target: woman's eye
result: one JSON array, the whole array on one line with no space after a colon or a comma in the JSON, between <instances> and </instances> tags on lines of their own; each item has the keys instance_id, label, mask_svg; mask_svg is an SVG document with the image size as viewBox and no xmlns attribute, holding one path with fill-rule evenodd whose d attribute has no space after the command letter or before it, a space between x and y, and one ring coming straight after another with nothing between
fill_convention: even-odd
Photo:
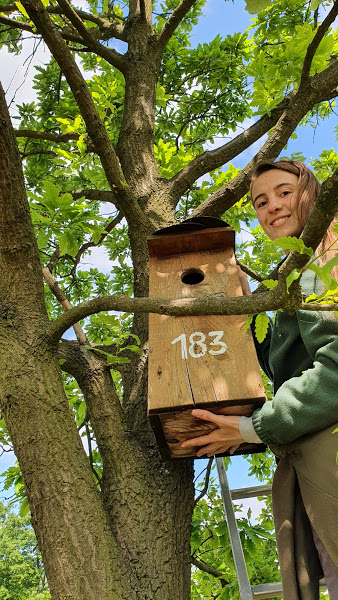
<instances>
[{"instance_id":1,"label":"woman's eye","mask_svg":"<svg viewBox=\"0 0 338 600\"><path fill-rule=\"evenodd\" d=\"M257 208L261 208L262 207L266 204L266 200L262 201L261 201L257 204Z\"/></svg>"},{"instance_id":2,"label":"woman's eye","mask_svg":"<svg viewBox=\"0 0 338 600\"><path fill-rule=\"evenodd\" d=\"M281 192L281 196L286 196L291 193L290 190L285 190Z\"/></svg>"}]
</instances>

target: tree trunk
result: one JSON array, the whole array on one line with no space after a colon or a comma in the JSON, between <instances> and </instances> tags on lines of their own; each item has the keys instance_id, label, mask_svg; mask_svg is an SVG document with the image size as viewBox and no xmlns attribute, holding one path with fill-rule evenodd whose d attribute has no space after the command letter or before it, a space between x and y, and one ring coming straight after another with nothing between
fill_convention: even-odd
<instances>
[{"instance_id":1,"label":"tree trunk","mask_svg":"<svg viewBox=\"0 0 338 600\"><path fill-rule=\"evenodd\" d=\"M122 410L106 364L79 345L75 348L72 358L74 372L82 387L104 465L101 496L96 484L67 400L58 363L57 347L48 338L48 323L43 295L42 272L30 217L18 151L3 94L0 98L1 145L0 150L0 339L0 406L22 471L34 527L42 554L53 600L171 600L175 596L185 600L189 599L190 575L189 533L193 500L192 460L166 464L161 460L146 415L146 354L131 371L130 397L134 405L134 410L128 410L128 401ZM146 320L143 321L142 337L146 334ZM145 257L145 240L143 236L143 253Z\"/></svg>"}]
</instances>

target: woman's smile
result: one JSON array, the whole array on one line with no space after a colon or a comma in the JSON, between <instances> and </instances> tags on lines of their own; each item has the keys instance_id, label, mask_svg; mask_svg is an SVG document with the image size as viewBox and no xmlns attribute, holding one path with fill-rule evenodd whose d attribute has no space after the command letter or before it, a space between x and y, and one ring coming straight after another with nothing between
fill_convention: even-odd
<instances>
[{"instance_id":1,"label":"woman's smile","mask_svg":"<svg viewBox=\"0 0 338 600\"><path fill-rule=\"evenodd\" d=\"M262 228L271 240L286 236L294 236L298 237L302 231L302 227L296 213L296 193L298 179L294 174L276 169L272 169L259 175L252 185L252 197L258 220Z\"/></svg>"}]
</instances>

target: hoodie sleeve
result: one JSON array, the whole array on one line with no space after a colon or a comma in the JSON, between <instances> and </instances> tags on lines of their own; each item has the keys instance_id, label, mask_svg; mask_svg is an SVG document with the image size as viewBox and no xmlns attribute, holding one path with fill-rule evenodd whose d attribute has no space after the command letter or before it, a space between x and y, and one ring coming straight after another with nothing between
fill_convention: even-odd
<instances>
[{"instance_id":1,"label":"hoodie sleeve","mask_svg":"<svg viewBox=\"0 0 338 600\"><path fill-rule=\"evenodd\" d=\"M317 431L338 421L338 319L331 313L323 313L303 311L297 311L297 320L300 334L304 345L313 362L312 367L302 372L300 376L290 378L281 385L272 400L265 403L262 408L254 411L252 418L253 425L257 434L267 445L290 442L305 434Z\"/></svg>"}]
</instances>

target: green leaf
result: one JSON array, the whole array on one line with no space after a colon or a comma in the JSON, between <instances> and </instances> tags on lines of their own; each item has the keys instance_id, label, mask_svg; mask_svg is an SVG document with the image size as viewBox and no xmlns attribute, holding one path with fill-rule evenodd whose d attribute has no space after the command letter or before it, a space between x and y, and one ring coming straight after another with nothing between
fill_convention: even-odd
<instances>
[{"instance_id":1,"label":"green leaf","mask_svg":"<svg viewBox=\"0 0 338 600\"><path fill-rule=\"evenodd\" d=\"M122 348L121 351L129 350L138 353L141 357L143 353L142 351L138 346L134 345L130 345Z\"/></svg>"},{"instance_id":2,"label":"green leaf","mask_svg":"<svg viewBox=\"0 0 338 600\"><path fill-rule=\"evenodd\" d=\"M253 315L248 315L244 328L244 333L248 330L251 325L251 324L253 320Z\"/></svg>"},{"instance_id":3,"label":"green leaf","mask_svg":"<svg viewBox=\"0 0 338 600\"><path fill-rule=\"evenodd\" d=\"M30 18L24 7L21 3L21 2L16 1L15 4L17 7L20 13L27 18L30 19Z\"/></svg>"},{"instance_id":4,"label":"green leaf","mask_svg":"<svg viewBox=\"0 0 338 600\"><path fill-rule=\"evenodd\" d=\"M85 402L83 400L77 410L77 420L78 424L84 423L83 422L84 420L86 415L86 411L87 411Z\"/></svg>"},{"instance_id":5,"label":"green leaf","mask_svg":"<svg viewBox=\"0 0 338 600\"><path fill-rule=\"evenodd\" d=\"M125 357L121 357L110 355L109 355L110 357L109 364L115 363L120 364L126 363L130 363L130 361L129 359Z\"/></svg>"},{"instance_id":6,"label":"green leaf","mask_svg":"<svg viewBox=\"0 0 338 600\"><path fill-rule=\"evenodd\" d=\"M44 183L44 188L43 188L45 192L44 199L44 204L53 209L57 208L59 204L59 196L60 188L55 185L51 182L51 181L47 180Z\"/></svg>"},{"instance_id":7,"label":"green leaf","mask_svg":"<svg viewBox=\"0 0 338 600\"><path fill-rule=\"evenodd\" d=\"M296 237L290 236L288 237L282 237L275 240L271 243L277 248L281 248L286 251L296 251L301 254L307 254L311 257L313 254L312 248L306 247L302 239Z\"/></svg>"},{"instance_id":8,"label":"green leaf","mask_svg":"<svg viewBox=\"0 0 338 600\"><path fill-rule=\"evenodd\" d=\"M278 284L278 281L270 279L262 281L262 285L263 283L267 288L271 290L275 288Z\"/></svg>"},{"instance_id":9,"label":"green leaf","mask_svg":"<svg viewBox=\"0 0 338 600\"><path fill-rule=\"evenodd\" d=\"M68 254L67 255L75 256L77 252L78 248L78 244L74 236L70 230L66 229L59 239L60 252L60 256Z\"/></svg>"},{"instance_id":10,"label":"green leaf","mask_svg":"<svg viewBox=\"0 0 338 600\"><path fill-rule=\"evenodd\" d=\"M21 517L25 517L30 511L29 505L26 497L22 501L21 507L19 512L20 516Z\"/></svg>"},{"instance_id":11,"label":"green leaf","mask_svg":"<svg viewBox=\"0 0 338 600\"><path fill-rule=\"evenodd\" d=\"M263 10L272 5L272 0L246 0L246 6L245 8L249 14L257 14L261 12Z\"/></svg>"},{"instance_id":12,"label":"green leaf","mask_svg":"<svg viewBox=\"0 0 338 600\"><path fill-rule=\"evenodd\" d=\"M335 290L337 287L337 282L335 278L331 276L330 271L332 267L329 263L335 263L337 256L330 261L324 266L320 266L313 263L307 266L308 269L316 273L316 274L324 283L327 289L331 290Z\"/></svg>"},{"instance_id":13,"label":"green leaf","mask_svg":"<svg viewBox=\"0 0 338 600\"><path fill-rule=\"evenodd\" d=\"M302 271L298 269L294 269L286 278L287 290L289 293L289 288L293 282L297 280L301 275Z\"/></svg>"},{"instance_id":14,"label":"green leaf","mask_svg":"<svg viewBox=\"0 0 338 600\"><path fill-rule=\"evenodd\" d=\"M255 325L255 335L259 343L263 342L267 334L269 326L269 319L268 315L264 312L261 313L260 313L256 316Z\"/></svg>"}]
</instances>

